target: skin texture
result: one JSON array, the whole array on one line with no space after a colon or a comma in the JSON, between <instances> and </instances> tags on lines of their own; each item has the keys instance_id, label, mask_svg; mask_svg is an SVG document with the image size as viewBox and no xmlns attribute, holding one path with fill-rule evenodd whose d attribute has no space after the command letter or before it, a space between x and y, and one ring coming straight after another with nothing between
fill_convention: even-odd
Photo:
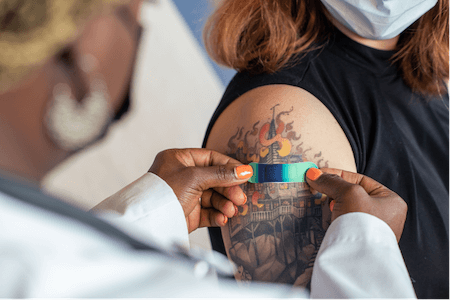
<instances>
[{"instance_id":1,"label":"skin texture","mask_svg":"<svg viewBox=\"0 0 450 300\"><path fill-rule=\"evenodd\" d=\"M247 199L238 185L247 181L251 173L245 177L239 177L236 170L243 166L240 162L217 152L205 149L169 149L159 153L149 171L159 176L170 186L177 197L184 212L189 233L201 227L223 226L235 215L238 205L242 205ZM117 197L110 197L101 202L92 209L93 212L108 211L116 211L123 214L127 207L128 199Z\"/></svg>"},{"instance_id":2,"label":"skin texture","mask_svg":"<svg viewBox=\"0 0 450 300\"><path fill-rule=\"evenodd\" d=\"M97 71L102 74L105 79L110 97L110 104L114 111L120 107L132 75L132 68L138 45L139 24L137 18L142 1L134 0L128 4L120 7L113 13L99 16L91 20L79 37L73 44L67 45L67 49L73 58L73 64L69 65L62 61L60 57L53 57L16 87L0 95L0 143L2 147L0 153L0 168L29 179L39 181L44 177L46 173L72 154L60 149L47 138L43 124L43 118L46 108L52 97L52 89L58 83L67 83L75 93L74 97L81 102L88 88L91 74L87 74L79 70L80 60L85 54L90 54L97 58L99 65Z\"/></svg>"},{"instance_id":3,"label":"skin texture","mask_svg":"<svg viewBox=\"0 0 450 300\"><path fill-rule=\"evenodd\" d=\"M169 184L178 198L185 213L189 233L201 227L212 226L223 226L228 222L228 218L232 217L236 214L236 210L237 205L242 205L247 199L237 184L246 182L251 175L250 174L244 178L238 178L236 170L242 164L238 161L214 151L203 149L171 149L159 153L149 171L155 173ZM200 199L200 201L193 201L193 199Z\"/></svg>"},{"instance_id":4,"label":"skin texture","mask_svg":"<svg viewBox=\"0 0 450 300\"><path fill-rule=\"evenodd\" d=\"M281 85L273 85L258 88L250 91L240 97L227 108L218 119L211 133L207 146L233 157L244 163L254 162L267 163L291 163L303 161L312 161L320 167L335 167L352 171L356 170L352 152L344 133L331 114L317 99L307 92L296 87ZM249 280L287 283L299 286L308 287L311 277L314 260L326 230L331 222L331 214L327 197L319 193L311 193L309 186L304 183L273 183L253 184L247 183L241 187L249 199L245 205L239 208L239 214L229 220L228 225L222 228L222 234L228 257L238 265L237 279L243 281Z\"/></svg>"}]
</instances>

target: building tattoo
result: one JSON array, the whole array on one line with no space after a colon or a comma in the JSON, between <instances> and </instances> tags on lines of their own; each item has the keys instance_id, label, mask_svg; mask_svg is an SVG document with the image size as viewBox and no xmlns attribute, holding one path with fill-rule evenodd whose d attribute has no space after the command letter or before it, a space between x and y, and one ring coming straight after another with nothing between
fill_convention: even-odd
<instances>
[{"instance_id":1,"label":"building tattoo","mask_svg":"<svg viewBox=\"0 0 450 300\"><path fill-rule=\"evenodd\" d=\"M251 280L294 284L300 286L309 287L313 264L326 230L329 225L331 213L328 208L328 202L325 196L320 194L312 195L307 183L246 183L242 187L248 198L247 203L239 208L239 214L229 220L228 225L222 229L223 240L228 239L231 246L228 250L229 258L238 265L237 279L243 281ZM293 109L276 113L276 106L270 109L274 112L272 119L265 123L257 122L248 131L243 128L238 128L236 134L229 139L227 154L245 163L256 162L269 164L292 163L307 161L314 161L320 167L327 167L327 163L323 160L321 152L317 153L309 153L312 148L304 148L300 137L293 129L293 121L287 124L283 121Z\"/></svg>"}]
</instances>

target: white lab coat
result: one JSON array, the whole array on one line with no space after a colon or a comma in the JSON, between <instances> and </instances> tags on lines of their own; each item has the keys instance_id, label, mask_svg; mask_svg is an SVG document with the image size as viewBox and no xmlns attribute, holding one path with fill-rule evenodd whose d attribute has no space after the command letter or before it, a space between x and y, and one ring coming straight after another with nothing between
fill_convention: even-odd
<instances>
[{"instance_id":1,"label":"white lab coat","mask_svg":"<svg viewBox=\"0 0 450 300\"><path fill-rule=\"evenodd\" d=\"M308 297L307 292L284 285L261 284L243 288L229 282L218 281L208 276L207 267L201 261L195 264L151 251L134 250L129 245L103 234L95 229L80 222L17 200L0 192L0 297L10 298L23 297L43 298L54 297L66 298L97 297L180 297L239 298L258 297ZM353 213L342 216L333 222L327 232L317 257L313 272L311 296L323 298L362 297L415 298L415 294L393 232L384 222L370 215L359 213ZM133 183L109 198L107 203L115 213L105 212L100 216L120 227L135 238L164 247L169 247L174 242L188 244L188 236L184 215L180 205L170 187L156 175L147 173Z\"/></svg>"}]
</instances>

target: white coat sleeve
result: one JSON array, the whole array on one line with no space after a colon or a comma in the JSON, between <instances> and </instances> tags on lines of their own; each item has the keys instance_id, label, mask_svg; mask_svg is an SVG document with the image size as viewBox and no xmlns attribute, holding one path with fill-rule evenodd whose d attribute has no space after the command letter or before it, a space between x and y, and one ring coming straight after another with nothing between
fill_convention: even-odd
<instances>
[{"instance_id":1,"label":"white coat sleeve","mask_svg":"<svg viewBox=\"0 0 450 300\"><path fill-rule=\"evenodd\" d=\"M93 209L94 213L101 218L119 227L133 237L145 241L147 238L165 246L169 246L175 242L188 247L189 243L187 226L183 210L176 196L171 188L166 182L156 175L152 173L146 173L138 179L113 195L103 201Z\"/></svg>"},{"instance_id":2,"label":"white coat sleeve","mask_svg":"<svg viewBox=\"0 0 450 300\"><path fill-rule=\"evenodd\" d=\"M311 286L311 298L416 298L414 290L394 233L388 225L380 219L371 215L363 213L348 213L333 221L326 233L325 237L320 248L314 265Z\"/></svg>"},{"instance_id":3,"label":"white coat sleeve","mask_svg":"<svg viewBox=\"0 0 450 300\"><path fill-rule=\"evenodd\" d=\"M0 224L9 229L0 231L0 298L146 298L155 297L172 298L176 297L241 298L272 298L289 297L302 298L308 296L305 290L293 289L285 285L261 284L254 283L246 288L239 288L232 282L219 282L207 276L204 263L200 261L194 266L186 261L175 259L170 255L163 255L150 251L134 250L119 240L106 235L95 227L65 216L15 199L0 193ZM372 231L382 239L389 235L395 239L389 230L378 231L379 222L365 230L356 229L365 222L352 221L352 215L337 219L330 232L332 236L326 237L317 258L313 276L312 290L313 296L324 297L378 297L380 289L396 293L380 293L384 296L414 296L411 286L407 284L407 274L398 249L392 246L392 238L390 242L391 246L385 247L386 253L394 253L397 259L387 259L373 256L371 250L356 257L353 248L347 249L344 236L350 237L358 249L366 251L375 244L373 239L366 240L365 246L358 247L358 243L365 240L359 234ZM368 278L375 281L373 288L368 285ZM370 265L373 273L368 276L367 270ZM348 225L340 228L344 222ZM393 262L400 264L390 266ZM338 246L333 251L333 245ZM377 271L374 265L382 271Z\"/></svg>"}]
</instances>

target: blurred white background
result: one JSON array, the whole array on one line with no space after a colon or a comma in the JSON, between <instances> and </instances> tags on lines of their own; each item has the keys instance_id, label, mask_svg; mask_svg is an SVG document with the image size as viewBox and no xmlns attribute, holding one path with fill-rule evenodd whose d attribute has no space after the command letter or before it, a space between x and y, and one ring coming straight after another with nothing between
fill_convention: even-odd
<instances>
[{"instance_id":1,"label":"blurred white background","mask_svg":"<svg viewBox=\"0 0 450 300\"><path fill-rule=\"evenodd\" d=\"M202 34L204 25L209 15L213 12L214 8L218 5L221 0L172 0L182 15L198 43L203 47ZM209 58L206 54L206 50L202 49L205 54L212 66L214 70L217 74L225 87L237 71L230 69L222 67L218 65Z\"/></svg>"},{"instance_id":2,"label":"blurred white background","mask_svg":"<svg viewBox=\"0 0 450 300\"><path fill-rule=\"evenodd\" d=\"M127 116L113 127L106 138L99 144L77 155L48 175L43 184L44 189L63 198L67 201L88 210L105 198L116 192L142 175L150 168L154 158L159 151L170 148L200 147L210 118L219 101L224 90L224 82L227 83L233 72L222 75L222 83L198 40L201 34L201 24L207 17L192 12L188 6L181 7L186 16L191 16L191 29L172 0L161 0L143 4L141 20L145 30L142 37L133 83L132 106ZM191 246L211 249L206 229L200 229L190 235ZM208 2L208 0L201 0L192 2Z\"/></svg>"}]
</instances>

